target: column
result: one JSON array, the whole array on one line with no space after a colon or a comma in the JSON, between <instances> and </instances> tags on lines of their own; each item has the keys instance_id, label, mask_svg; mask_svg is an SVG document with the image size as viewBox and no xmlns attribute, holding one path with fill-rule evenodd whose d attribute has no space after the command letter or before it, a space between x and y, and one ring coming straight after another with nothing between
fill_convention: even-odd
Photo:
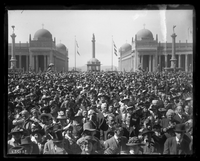
<instances>
[{"instance_id":1,"label":"column","mask_svg":"<svg viewBox=\"0 0 200 161\"><path fill-rule=\"evenodd\" d=\"M167 60L167 58L168 60L167 55L165 55L165 68L167 68L168 67L167 62L168 64Z\"/></svg>"},{"instance_id":2,"label":"column","mask_svg":"<svg viewBox=\"0 0 200 161\"><path fill-rule=\"evenodd\" d=\"M143 57L145 56L141 55L141 67L143 70Z\"/></svg>"},{"instance_id":3,"label":"column","mask_svg":"<svg viewBox=\"0 0 200 161\"><path fill-rule=\"evenodd\" d=\"M44 55L44 71L46 71L46 55Z\"/></svg>"},{"instance_id":4,"label":"column","mask_svg":"<svg viewBox=\"0 0 200 161\"><path fill-rule=\"evenodd\" d=\"M179 53L178 58L178 68L181 68L181 55Z\"/></svg>"},{"instance_id":5,"label":"column","mask_svg":"<svg viewBox=\"0 0 200 161\"><path fill-rule=\"evenodd\" d=\"M34 59L32 51L30 49L29 54L29 68L32 70L34 70Z\"/></svg>"},{"instance_id":6,"label":"column","mask_svg":"<svg viewBox=\"0 0 200 161\"><path fill-rule=\"evenodd\" d=\"M36 72L38 72L38 55L35 56L36 64Z\"/></svg>"},{"instance_id":7,"label":"column","mask_svg":"<svg viewBox=\"0 0 200 161\"><path fill-rule=\"evenodd\" d=\"M185 58L185 71L188 72L188 55L186 53Z\"/></svg>"},{"instance_id":8,"label":"column","mask_svg":"<svg viewBox=\"0 0 200 161\"><path fill-rule=\"evenodd\" d=\"M53 59L53 52L51 50L50 55L50 62L48 63L54 63ZM56 64L54 64L54 65L55 65Z\"/></svg>"},{"instance_id":9,"label":"column","mask_svg":"<svg viewBox=\"0 0 200 161\"><path fill-rule=\"evenodd\" d=\"M26 55L26 69L27 73L29 69L28 66L28 55Z\"/></svg>"},{"instance_id":10,"label":"column","mask_svg":"<svg viewBox=\"0 0 200 161\"><path fill-rule=\"evenodd\" d=\"M152 71L155 71L156 64L155 63L155 55L152 55L153 61L152 60L153 64L153 67Z\"/></svg>"},{"instance_id":11,"label":"column","mask_svg":"<svg viewBox=\"0 0 200 161\"><path fill-rule=\"evenodd\" d=\"M151 68L152 64L151 66L152 63L151 60L151 55L149 55L149 71L150 73L152 69Z\"/></svg>"},{"instance_id":12,"label":"column","mask_svg":"<svg viewBox=\"0 0 200 161\"><path fill-rule=\"evenodd\" d=\"M19 69L21 69L21 55L19 55Z\"/></svg>"},{"instance_id":13,"label":"column","mask_svg":"<svg viewBox=\"0 0 200 161\"><path fill-rule=\"evenodd\" d=\"M12 26L13 30L13 33L14 34L10 35L12 39L11 53L11 58L10 63L11 61L11 67L9 68L14 69L16 68L16 60L17 62L15 55L15 39L16 35L14 33L14 27L16 26Z\"/></svg>"}]
</instances>

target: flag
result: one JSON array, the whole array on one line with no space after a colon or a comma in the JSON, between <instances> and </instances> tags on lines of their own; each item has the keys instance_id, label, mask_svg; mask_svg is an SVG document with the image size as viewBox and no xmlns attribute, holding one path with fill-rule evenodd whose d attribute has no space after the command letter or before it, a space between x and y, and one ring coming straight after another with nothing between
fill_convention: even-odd
<instances>
[{"instance_id":1,"label":"flag","mask_svg":"<svg viewBox=\"0 0 200 161\"><path fill-rule=\"evenodd\" d=\"M117 48L113 40L114 53L117 57Z\"/></svg>"}]
</instances>

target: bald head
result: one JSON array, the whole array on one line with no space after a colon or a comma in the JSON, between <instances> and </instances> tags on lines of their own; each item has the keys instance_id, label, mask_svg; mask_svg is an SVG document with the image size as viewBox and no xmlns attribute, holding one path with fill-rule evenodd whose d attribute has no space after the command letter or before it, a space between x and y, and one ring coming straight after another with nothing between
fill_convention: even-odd
<instances>
[{"instance_id":1,"label":"bald head","mask_svg":"<svg viewBox=\"0 0 200 161\"><path fill-rule=\"evenodd\" d=\"M182 106L177 106L176 110L177 112L177 113L181 114L182 112Z\"/></svg>"}]
</instances>

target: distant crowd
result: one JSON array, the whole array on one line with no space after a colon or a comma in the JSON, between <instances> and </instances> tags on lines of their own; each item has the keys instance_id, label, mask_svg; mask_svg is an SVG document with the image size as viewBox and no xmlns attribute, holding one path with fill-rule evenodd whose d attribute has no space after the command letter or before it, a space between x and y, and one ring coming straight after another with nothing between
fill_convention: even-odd
<instances>
[{"instance_id":1,"label":"distant crowd","mask_svg":"<svg viewBox=\"0 0 200 161\"><path fill-rule=\"evenodd\" d=\"M58 73L53 72L39 73L8 73L8 127L7 154L38 154L42 155L49 154L62 154L66 155L75 154L120 154L139 155L152 154L163 155L167 154L188 155L193 153L193 85L192 74L181 71L177 72L151 72L140 71L136 72L88 72L66 73L62 72Z\"/></svg>"}]
</instances>

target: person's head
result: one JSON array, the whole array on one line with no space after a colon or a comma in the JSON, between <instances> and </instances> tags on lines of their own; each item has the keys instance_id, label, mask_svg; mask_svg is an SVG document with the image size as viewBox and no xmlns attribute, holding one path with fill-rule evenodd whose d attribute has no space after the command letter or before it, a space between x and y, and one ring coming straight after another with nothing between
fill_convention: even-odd
<instances>
[{"instance_id":1,"label":"person's head","mask_svg":"<svg viewBox=\"0 0 200 161\"><path fill-rule=\"evenodd\" d=\"M181 139L183 136L185 132L185 124L176 124L174 130L175 134L178 139Z\"/></svg>"},{"instance_id":2,"label":"person's head","mask_svg":"<svg viewBox=\"0 0 200 161\"><path fill-rule=\"evenodd\" d=\"M130 125L131 119L131 114L129 113L127 113L125 120L126 124L129 125Z\"/></svg>"},{"instance_id":3,"label":"person's head","mask_svg":"<svg viewBox=\"0 0 200 161\"><path fill-rule=\"evenodd\" d=\"M42 138L42 134L40 132L36 132L31 135L38 141L40 141Z\"/></svg>"},{"instance_id":4,"label":"person's head","mask_svg":"<svg viewBox=\"0 0 200 161\"><path fill-rule=\"evenodd\" d=\"M91 154L91 152L92 152L94 148L94 144L95 142L92 137L88 136L85 136L81 142L80 141L80 145L82 152L84 152L86 154Z\"/></svg>"},{"instance_id":5,"label":"person's head","mask_svg":"<svg viewBox=\"0 0 200 161\"><path fill-rule=\"evenodd\" d=\"M67 136L72 137L73 135L72 136L73 132L72 134L73 130L73 126L71 126L67 129L66 129L64 137L67 138Z\"/></svg>"},{"instance_id":6,"label":"person's head","mask_svg":"<svg viewBox=\"0 0 200 161\"><path fill-rule=\"evenodd\" d=\"M101 110L102 112L106 112L107 110L107 103L103 103L101 106Z\"/></svg>"},{"instance_id":7,"label":"person's head","mask_svg":"<svg viewBox=\"0 0 200 161\"><path fill-rule=\"evenodd\" d=\"M175 112L171 109L169 109L166 113L166 117L170 120L172 120L173 117Z\"/></svg>"},{"instance_id":8,"label":"person's head","mask_svg":"<svg viewBox=\"0 0 200 161\"><path fill-rule=\"evenodd\" d=\"M16 133L12 133L12 137L15 141L19 141L21 139L22 135L22 133L20 132L14 132Z\"/></svg>"},{"instance_id":9,"label":"person's head","mask_svg":"<svg viewBox=\"0 0 200 161\"><path fill-rule=\"evenodd\" d=\"M97 119L97 115L95 111L91 109L90 111L89 109L87 116L88 114L88 119L91 120L96 120Z\"/></svg>"},{"instance_id":10,"label":"person's head","mask_svg":"<svg viewBox=\"0 0 200 161\"><path fill-rule=\"evenodd\" d=\"M115 124L115 116L113 115L108 115L107 120L107 124L111 126L114 126Z\"/></svg>"},{"instance_id":11,"label":"person's head","mask_svg":"<svg viewBox=\"0 0 200 161\"><path fill-rule=\"evenodd\" d=\"M177 106L176 110L178 114L182 114L182 106Z\"/></svg>"},{"instance_id":12,"label":"person's head","mask_svg":"<svg viewBox=\"0 0 200 161\"><path fill-rule=\"evenodd\" d=\"M114 135L118 138L121 138L123 136L124 132L124 130L122 126L118 125L115 127Z\"/></svg>"},{"instance_id":13,"label":"person's head","mask_svg":"<svg viewBox=\"0 0 200 161\"><path fill-rule=\"evenodd\" d=\"M111 113L113 113L114 109L114 108L111 104L108 108L108 112Z\"/></svg>"},{"instance_id":14,"label":"person's head","mask_svg":"<svg viewBox=\"0 0 200 161\"><path fill-rule=\"evenodd\" d=\"M187 104L184 109L185 112L189 113L190 112L190 108Z\"/></svg>"},{"instance_id":15,"label":"person's head","mask_svg":"<svg viewBox=\"0 0 200 161\"><path fill-rule=\"evenodd\" d=\"M21 110L21 115L23 119L27 119L29 116L30 115L28 111L27 110L23 110L22 112Z\"/></svg>"}]
</instances>

